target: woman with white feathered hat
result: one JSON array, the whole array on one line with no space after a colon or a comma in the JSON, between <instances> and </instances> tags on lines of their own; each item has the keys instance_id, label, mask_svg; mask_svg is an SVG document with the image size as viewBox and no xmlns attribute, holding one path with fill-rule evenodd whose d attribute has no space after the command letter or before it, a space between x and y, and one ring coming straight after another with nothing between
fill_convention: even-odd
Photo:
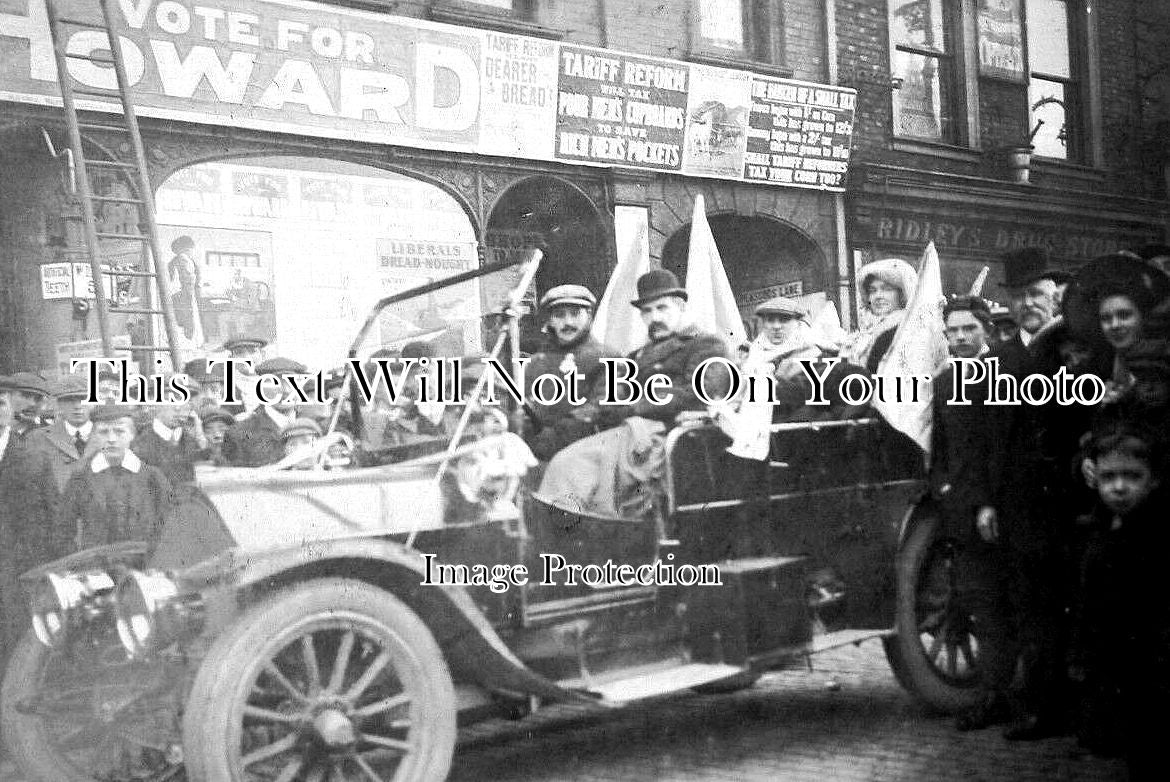
<instances>
[{"instance_id":1,"label":"woman with white feathered hat","mask_svg":"<svg viewBox=\"0 0 1170 782\"><path fill-rule=\"evenodd\" d=\"M891 345L895 332L905 316L907 303L911 298L917 285L917 273L909 263L898 258L886 258L866 264L856 273L859 307L859 330L850 334L841 353L849 362L864 367L871 373L876 371L882 358Z\"/></svg>"}]
</instances>

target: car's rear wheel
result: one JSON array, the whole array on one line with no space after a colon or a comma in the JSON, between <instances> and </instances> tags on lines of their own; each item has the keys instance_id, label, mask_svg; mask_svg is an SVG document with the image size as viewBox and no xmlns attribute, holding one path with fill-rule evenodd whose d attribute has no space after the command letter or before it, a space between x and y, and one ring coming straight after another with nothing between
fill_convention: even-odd
<instances>
[{"instance_id":1,"label":"car's rear wheel","mask_svg":"<svg viewBox=\"0 0 1170 782\"><path fill-rule=\"evenodd\" d=\"M184 718L184 744L191 782L281 782L343 779L416 781L443 780L449 769L456 733L456 712L453 685L442 653L425 624L402 601L366 583L345 579L319 579L284 590L251 608L214 642L197 675Z\"/></svg>"},{"instance_id":2,"label":"car's rear wheel","mask_svg":"<svg viewBox=\"0 0 1170 782\"><path fill-rule=\"evenodd\" d=\"M886 654L895 675L902 686L933 709L949 713L958 713L973 707L980 700L978 657L978 646L971 617L956 598L953 545L937 536L937 519L927 518L918 521L903 542L897 560L896 635L884 640Z\"/></svg>"},{"instance_id":3,"label":"car's rear wheel","mask_svg":"<svg viewBox=\"0 0 1170 782\"><path fill-rule=\"evenodd\" d=\"M66 649L52 650L41 644L29 631L12 651L0 696L3 736L10 754L27 778L39 782L87 782L128 779L172 780L182 779L181 754L178 750L178 695L174 685L184 677L160 663L137 663L128 661L124 650L111 631L72 641Z\"/></svg>"}]
</instances>

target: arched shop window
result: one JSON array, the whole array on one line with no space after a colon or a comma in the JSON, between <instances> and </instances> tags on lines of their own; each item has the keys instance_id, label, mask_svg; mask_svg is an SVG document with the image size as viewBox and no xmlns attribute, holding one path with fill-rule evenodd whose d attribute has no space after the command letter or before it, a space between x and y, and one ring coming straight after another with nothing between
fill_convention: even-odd
<instances>
[{"instance_id":1,"label":"arched shop window","mask_svg":"<svg viewBox=\"0 0 1170 782\"><path fill-rule=\"evenodd\" d=\"M763 301L782 294L803 302L814 316L827 300L825 256L814 242L798 230L778 221L762 217L747 217L736 215L714 215L707 219L749 334L754 334L754 308ZM690 225L685 225L670 236L663 250L662 265L685 280L690 232Z\"/></svg>"},{"instance_id":2,"label":"arched shop window","mask_svg":"<svg viewBox=\"0 0 1170 782\"><path fill-rule=\"evenodd\" d=\"M476 234L468 215L451 195L431 183L368 166L321 158L277 156L233 159L198 164L177 171L160 185L156 199L164 249L175 248L165 259L183 346L191 356L214 352L231 335L254 334L273 341L268 355L287 355L312 366L329 366L339 360L372 304L380 298L478 266ZM443 311L443 301L427 310L409 314L411 322L401 323L402 338L424 333L457 314Z\"/></svg>"},{"instance_id":3,"label":"arched shop window","mask_svg":"<svg viewBox=\"0 0 1170 782\"><path fill-rule=\"evenodd\" d=\"M596 207L583 193L569 183L553 176L532 176L515 183L502 194L492 208L484 235L490 259L504 259L538 246L546 253L529 296L533 302L545 291L556 285L570 283L582 284L590 288L600 300L611 269L608 231ZM522 320L522 342L526 350L535 349L539 333L537 317Z\"/></svg>"}]
</instances>

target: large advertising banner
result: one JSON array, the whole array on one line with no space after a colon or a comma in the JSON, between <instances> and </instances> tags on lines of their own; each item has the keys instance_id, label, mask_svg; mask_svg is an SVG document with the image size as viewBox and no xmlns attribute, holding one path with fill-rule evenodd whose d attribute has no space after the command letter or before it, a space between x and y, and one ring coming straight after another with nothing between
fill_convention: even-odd
<instances>
[{"instance_id":1,"label":"large advertising banner","mask_svg":"<svg viewBox=\"0 0 1170 782\"><path fill-rule=\"evenodd\" d=\"M841 191L855 96L851 89L760 77L750 73L294 0L119 0L115 19L138 113L143 116L332 138L534 160L663 171L769 184ZM44 0L0 0L0 99L55 106L61 102ZM110 92L110 100L87 95L77 98L81 110L118 111L112 66L101 61L108 45L104 31L68 26L69 76L78 90ZM828 125L834 151L827 159L818 142L783 140L780 154L833 164L806 166L760 159L776 152L774 139L748 133L748 113L754 130L764 130L776 102L834 114L834 119L797 118ZM99 4L82 0L58 0L63 16L99 23ZM241 194L256 209L266 209L263 183L241 183ZM339 195L316 191L306 194L326 213ZM787 89L804 97L785 98ZM785 133L795 130L786 118Z\"/></svg>"}]
</instances>

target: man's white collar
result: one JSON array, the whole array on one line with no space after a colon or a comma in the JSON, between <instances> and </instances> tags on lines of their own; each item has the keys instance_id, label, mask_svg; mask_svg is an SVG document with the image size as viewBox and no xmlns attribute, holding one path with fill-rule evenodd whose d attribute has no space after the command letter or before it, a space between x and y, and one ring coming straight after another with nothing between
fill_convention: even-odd
<instances>
[{"instance_id":1,"label":"man's white collar","mask_svg":"<svg viewBox=\"0 0 1170 782\"><path fill-rule=\"evenodd\" d=\"M70 437L75 437L80 433L83 438L88 440L93 427L92 421L88 421L80 427L64 422L66 434Z\"/></svg>"},{"instance_id":2,"label":"man's white collar","mask_svg":"<svg viewBox=\"0 0 1170 782\"><path fill-rule=\"evenodd\" d=\"M182 433L181 427L171 428L161 423L158 419L154 419L152 425L154 432L162 439L168 442L177 443L181 437Z\"/></svg>"},{"instance_id":3,"label":"man's white collar","mask_svg":"<svg viewBox=\"0 0 1170 782\"><path fill-rule=\"evenodd\" d=\"M141 469L143 464L139 457L131 451L127 450L124 455L122 460L120 466L133 473L138 473ZM99 452L94 458L91 463L91 469L93 473L97 474L113 466L109 463L104 454Z\"/></svg>"}]
</instances>

